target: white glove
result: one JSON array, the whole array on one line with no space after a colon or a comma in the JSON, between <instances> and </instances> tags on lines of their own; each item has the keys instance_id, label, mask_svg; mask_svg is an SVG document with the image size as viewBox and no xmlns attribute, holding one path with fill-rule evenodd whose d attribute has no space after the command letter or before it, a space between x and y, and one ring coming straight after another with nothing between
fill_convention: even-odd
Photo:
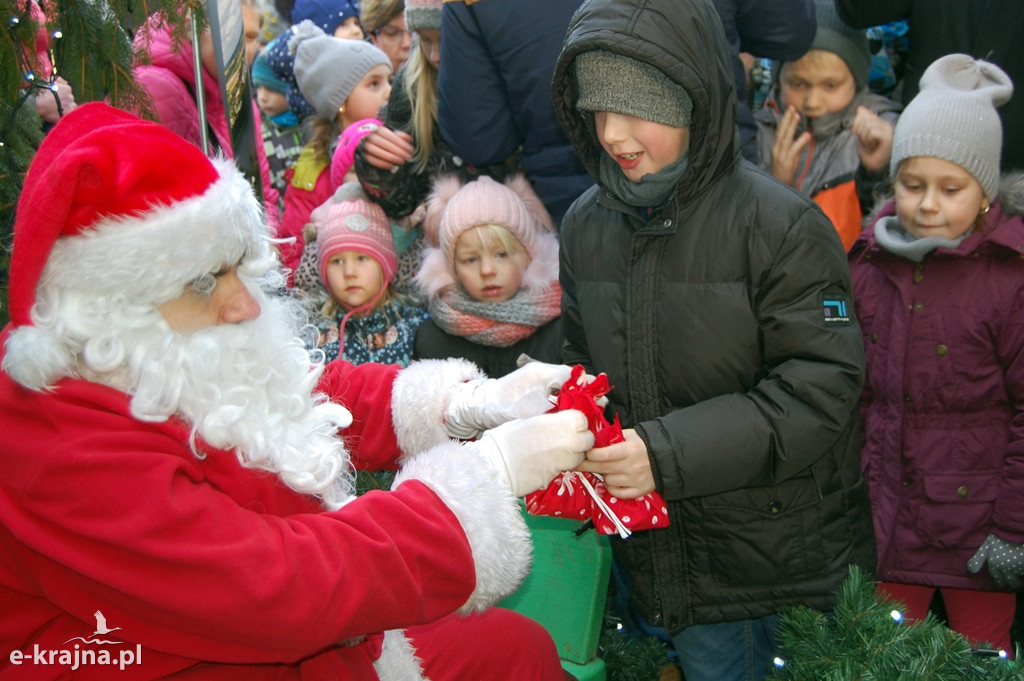
<instances>
[{"instance_id":1,"label":"white glove","mask_svg":"<svg viewBox=\"0 0 1024 681\"><path fill-rule=\"evenodd\" d=\"M570 378L571 367L532 361L500 379L479 379L466 382L455 389L445 414L445 428L452 437L462 439L471 439L479 436L481 432L515 419L532 417L549 411L553 406L550 396Z\"/></svg>"},{"instance_id":2,"label":"white glove","mask_svg":"<svg viewBox=\"0 0 1024 681\"><path fill-rule=\"evenodd\" d=\"M583 461L585 452L593 447L594 438L588 427L586 418L579 410L568 410L508 422L485 432L480 439L464 446L474 448L498 470L515 496L521 497L545 487L562 471L575 468Z\"/></svg>"}]
</instances>

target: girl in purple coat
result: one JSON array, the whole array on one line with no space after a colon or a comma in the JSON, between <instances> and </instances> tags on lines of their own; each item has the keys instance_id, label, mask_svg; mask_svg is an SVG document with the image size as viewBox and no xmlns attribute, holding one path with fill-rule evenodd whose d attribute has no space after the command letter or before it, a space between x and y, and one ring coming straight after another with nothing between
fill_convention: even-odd
<instances>
[{"instance_id":1,"label":"girl in purple coat","mask_svg":"<svg viewBox=\"0 0 1024 681\"><path fill-rule=\"evenodd\" d=\"M995 65L957 53L937 60L922 74L920 91L896 124L891 165L895 194L850 250L856 306L865 338L867 373L862 405L865 439L862 464L871 495L878 553L879 589L904 604L906 617L924 618L936 590L941 594L950 626L976 645L984 642L1009 651L1016 596L1024 570L1024 314L1024 176L999 177L1002 130L996 109L1010 98L1013 87L1007 75Z\"/></svg>"}]
</instances>

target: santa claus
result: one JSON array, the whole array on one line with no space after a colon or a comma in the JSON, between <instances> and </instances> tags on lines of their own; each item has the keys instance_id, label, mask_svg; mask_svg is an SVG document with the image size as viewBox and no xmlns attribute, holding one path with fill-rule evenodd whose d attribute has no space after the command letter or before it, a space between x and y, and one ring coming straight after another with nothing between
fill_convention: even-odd
<instances>
[{"instance_id":1,"label":"santa claus","mask_svg":"<svg viewBox=\"0 0 1024 681\"><path fill-rule=\"evenodd\" d=\"M534 362L502 379L488 380L471 364L458 360L419 362L404 370L383 365L312 364L299 335L304 319L287 296L279 295L283 280L258 200L230 162L207 159L199 150L158 125L94 102L69 113L44 140L29 170L18 207L10 275L10 324L0 338L4 348L0 383L0 670L37 678L110 678L108 659L130 678L359 679L563 679L557 653L544 629L517 614L488 607L515 589L530 567L530 541L515 498L544 487L560 470L576 467L594 440L578 411L547 414L550 392L569 378L569 368ZM398 469L392 490L353 495L353 469ZM101 615L108 633L96 635Z\"/></svg>"}]
</instances>

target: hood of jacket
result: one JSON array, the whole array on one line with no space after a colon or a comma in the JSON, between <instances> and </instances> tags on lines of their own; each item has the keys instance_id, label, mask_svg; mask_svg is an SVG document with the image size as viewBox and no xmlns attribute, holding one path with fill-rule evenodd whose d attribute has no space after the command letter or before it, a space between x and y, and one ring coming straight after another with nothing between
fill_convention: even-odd
<instances>
[{"instance_id":1,"label":"hood of jacket","mask_svg":"<svg viewBox=\"0 0 1024 681\"><path fill-rule=\"evenodd\" d=\"M686 90L693 102L688 168L678 185L675 198L679 205L686 205L738 162L740 150L731 59L718 14L710 2L679 2L675 0L594 0L584 4L570 21L553 76L553 96L556 113L589 174L597 179L599 158L605 153L596 137L592 113L577 110L578 89L572 64L578 54L594 50L604 50L624 55L655 66Z\"/></svg>"}]
</instances>

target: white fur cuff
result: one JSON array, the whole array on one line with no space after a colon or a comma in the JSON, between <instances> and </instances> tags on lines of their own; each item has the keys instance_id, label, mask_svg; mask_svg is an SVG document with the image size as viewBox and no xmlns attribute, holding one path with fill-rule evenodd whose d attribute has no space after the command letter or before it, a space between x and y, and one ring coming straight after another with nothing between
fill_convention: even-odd
<instances>
[{"instance_id":1,"label":"white fur cuff","mask_svg":"<svg viewBox=\"0 0 1024 681\"><path fill-rule=\"evenodd\" d=\"M399 373L392 387L392 402L393 424L404 459L451 439L444 426L444 416L456 388L467 381L486 377L472 362L461 359L423 360L413 362Z\"/></svg>"},{"instance_id":2,"label":"white fur cuff","mask_svg":"<svg viewBox=\"0 0 1024 681\"><path fill-rule=\"evenodd\" d=\"M458 518L471 546L477 580L474 592L460 610L463 614L486 609L514 591L528 574L532 559L532 545L530 533L522 516L519 504L492 466L476 451L473 443L461 444L449 441L411 459L398 473L393 486L397 488L405 480L417 479L433 489Z\"/></svg>"}]
</instances>

